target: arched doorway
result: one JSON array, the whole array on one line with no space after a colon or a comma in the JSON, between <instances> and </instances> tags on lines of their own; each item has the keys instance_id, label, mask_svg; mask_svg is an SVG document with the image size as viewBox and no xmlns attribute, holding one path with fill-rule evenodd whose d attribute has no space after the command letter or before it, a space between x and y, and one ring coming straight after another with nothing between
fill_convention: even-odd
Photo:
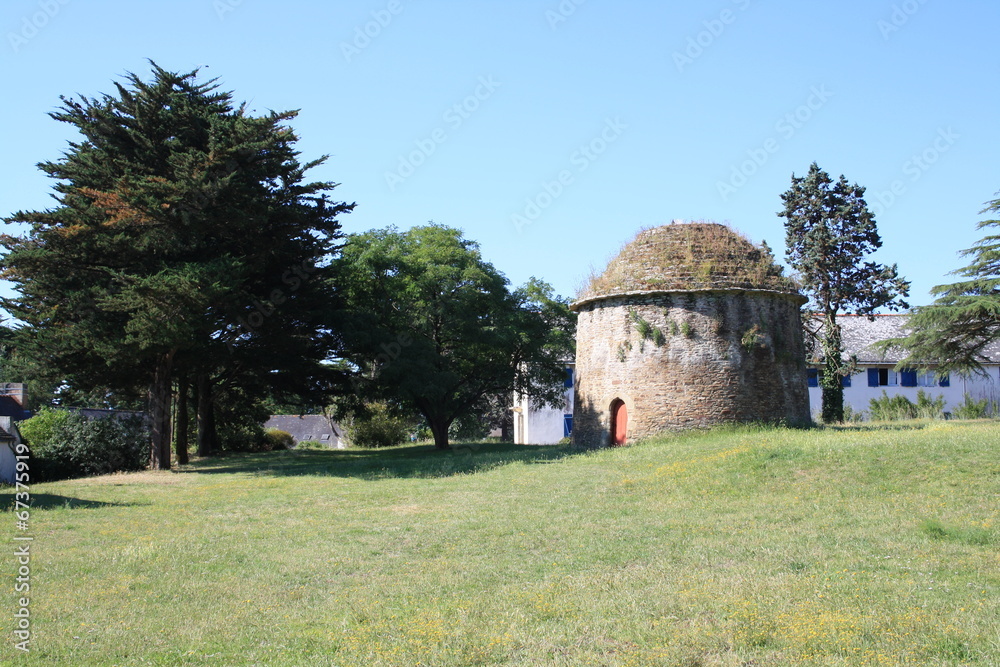
<instances>
[{"instance_id":1,"label":"arched doorway","mask_svg":"<svg viewBox=\"0 0 1000 667\"><path fill-rule=\"evenodd\" d=\"M616 399L611 406L611 442L612 446L620 446L626 443L628 428L628 412L625 403L620 399Z\"/></svg>"}]
</instances>

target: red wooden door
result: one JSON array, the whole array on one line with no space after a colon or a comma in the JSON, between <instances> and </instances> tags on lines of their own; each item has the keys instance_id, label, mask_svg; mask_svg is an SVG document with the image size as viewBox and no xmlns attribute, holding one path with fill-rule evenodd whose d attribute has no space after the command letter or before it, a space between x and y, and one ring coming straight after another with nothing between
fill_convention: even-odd
<instances>
[{"instance_id":1,"label":"red wooden door","mask_svg":"<svg viewBox=\"0 0 1000 667\"><path fill-rule=\"evenodd\" d=\"M624 402L618 400L612 406L612 441L615 446L619 446L625 444L627 435L628 425L628 417L627 408Z\"/></svg>"}]
</instances>

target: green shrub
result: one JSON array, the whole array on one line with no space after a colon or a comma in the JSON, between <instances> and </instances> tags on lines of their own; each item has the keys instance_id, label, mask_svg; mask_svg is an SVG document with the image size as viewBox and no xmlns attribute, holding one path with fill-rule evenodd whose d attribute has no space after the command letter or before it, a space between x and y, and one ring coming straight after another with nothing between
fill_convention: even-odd
<instances>
[{"instance_id":1,"label":"green shrub","mask_svg":"<svg viewBox=\"0 0 1000 667\"><path fill-rule=\"evenodd\" d=\"M25 442L34 448L43 448L55 440L55 434L64 428L73 413L63 410L55 410L45 406L37 412L34 416L18 424L19 430Z\"/></svg>"},{"instance_id":2,"label":"green shrub","mask_svg":"<svg viewBox=\"0 0 1000 667\"><path fill-rule=\"evenodd\" d=\"M944 396L940 395L936 398L932 398L922 390L918 390L917 399L915 410L917 418L926 419L939 419L943 418L943 414L945 402Z\"/></svg>"},{"instance_id":3,"label":"green shrub","mask_svg":"<svg viewBox=\"0 0 1000 667\"><path fill-rule=\"evenodd\" d=\"M264 434L264 451L270 451L284 449L292 449L295 445L294 437L288 432L275 428L266 428Z\"/></svg>"},{"instance_id":4,"label":"green shrub","mask_svg":"<svg viewBox=\"0 0 1000 667\"><path fill-rule=\"evenodd\" d=\"M966 392L962 403L955 408L952 414L956 419L983 419L998 413L996 402L984 397L980 400L976 400L967 392Z\"/></svg>"},{"instance_id":5,"label":"green shrub","mask_svg":"<svg viewBox=\"0 0 1000 667\"><path fill-rule=\"evenodd\" d=\"M932 398L922 390L918 391L916 404L902 395L896 395L891 397L883 390L881 398L871 398L869 412L873 421L895 421L913 419L938 419L943 417L943 411L945 400L943 396Z\"/></svg>"},{"instance_id":6,"label":"green shrub","mask_svg":"<svg viewBox=\"0 0 1000 667\"><path fill-rule=\"evenodd\" d=\"M916 417L916 406L903 395L888 396L884 389L881 397L870 399L869 410L872 421L894 421L912 419Z\"/></svg>"},{"instance_id":7,"label":"green shrub","mask_svg":"<svg viewBox=\"0 0 1000 667\"><path fill-rule=\"evenodd\" d=\"M67 411L45 411L20 424L23 435L26 431L32 459L32 479L36 482L140 470L145 469L149 458L149 431L141 417L92 419ZM40 417L39 422L31 423Z\"/></svg>"},{"instance_id":8,"label":"green shrub","mask_svg":"<svg viewBox=\"0 0 1000 667\"><path fill-rule=\"evenodd\" d=\"M855 411L850 405L845 403L844 408L844 423L859 423L864 421L866 416L865 411Z\"/></svg>"},{"instance_id":9,"label":"green shrub","mask_svg":"<svg viewBox=\"0 0 1000 667\"><path fill-rule=\"evenodd\" d=\"M318 441L314 440L305 440L307 441L302 441L295 445L295 449L302 450L323 450L328 449L328 446Z\"/></svg>"},{"instance_id":10,"label":"green shrub","mask_svg":"<svg viewBox=\"0 0 1000 667\"><path fill-rule=\"evenodd\" d=\"M250 391L240 388L229 388L214 395L215 416L219 450L223 451L240 452L265 451L269 446L263 426L271 414L270 408Z\"/></svg>"},{"instance_id":11,"label":"green shrub","mask_svg":"<svg viewBox=\"0 0 1000 667\"><path fill-rule=\"evenodd\" d=\"M351 445L364 448L375 448L395 446L405 442L412 428L412 420L405 416L402 416L388 404L383 402L367 404L364 411L352 414L342 425L345 427L347 438Z\"/></svg>"}]
</instances>

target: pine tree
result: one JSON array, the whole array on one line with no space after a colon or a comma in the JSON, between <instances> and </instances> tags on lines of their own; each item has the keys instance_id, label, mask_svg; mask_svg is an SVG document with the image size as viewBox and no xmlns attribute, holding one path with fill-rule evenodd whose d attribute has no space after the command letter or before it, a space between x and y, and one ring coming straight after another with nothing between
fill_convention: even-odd
<instances>
[{"instance_id":1,"label":"pine tree","mask_svg":"<svg viewBox=\"0 0 1000 667\"><path fill-rule=\"evenodd\" d=\"M969 265L950 273L964 278L954 283L935 286L930 293L937 298L930 306L914 308L907 321L908 336L881 342L879 348L901 347L906 355L899 366L912 367L932 365L942 374L951 373L988 375L981 364L987 359L986 348L1000 339L1000 232L1000 220L991 219L978 222L977 228L989 232L972 247L961 252L961 256L971 258ZM1000 211L1000 198L988 202L981 214L995 214Z\"/></svg>"},{"instance_id":2,"label":"pine tree","mask_svg":"<svg viewBox=\"0 0 1000 667\"><path fill-rule=\"evenodd\" d=\"M824 422L841 422L844 414L842 378L854 371L855 360L844 359L841 329L837 322L837 314L851 311L860 315L870 315L880 308L899 310L908 306L901 298L907 296L910 283L899 276L896 265L886 266L863 260L882 246L875 220L864 199L865 188L848 182L842 174L836 182L814 162L806 176L799 178L792 175L792 187L781 196L785 207L777 216L785 218L786 240L786 258L799 277L803 291L809 296L811 312L806 319L819 319L818 339L823 368L820 378L822 393L822 418Z\"/></svg>"},{"instance_id":3,"label":"pine tree","mask_svg":"<svg viewBox=\"0 0 1000 667\"><path fill-rule=\"evenodd\" d=\"M75 127L81 135L59 160L40 163L39 167L56 181L56 208L12 214L4 222L31 224L28 234L1 238L9 252L0 265L3 277L15 283L19 295L2 301L7 310L27 325L22 332L24 348L74 385L83 388L100 386L125 395L146 387L152 424L151 465L159 469L170 466L170 409L174 379L188 370L199 379L204 403L215 383L226 377L239 381L283 370L293 356L298 370L327 356L319 305L329 299L328 260L340 235L336 216L354 207L326 200L333 183L303 181L305 172L326 158L300 165L294 145L298 138L287 125L297 112L275 112L253 117L213 80L199 83L196 72L172 73L153 64L149 83L130 73L111 96L62 100L63 106L50 116Z\"/></svg>"}]
</instances>

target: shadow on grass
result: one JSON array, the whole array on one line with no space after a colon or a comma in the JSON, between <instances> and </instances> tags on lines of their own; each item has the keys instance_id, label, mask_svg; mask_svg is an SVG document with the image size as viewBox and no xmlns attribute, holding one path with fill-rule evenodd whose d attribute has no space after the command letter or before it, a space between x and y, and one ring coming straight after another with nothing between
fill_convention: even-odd
<instances>
[{"instance_id":1,"label":"shadow on grass","mask_svg":"<svg viewBox=\"0 0 1000 667\"><path fill-rule=\"evenodd\" d=\"M531 465L551 463L583 452L584 450L562 445L546 446L499 444L458 444L448 451L437 450L433 445L404 446L383 449L315 450L290 450L261 453L231 454L224 457L201 459L176 472L206 474L225 473L229 474L240 473L280 476L323 476L354 477L366 479L395 478L436 478L480 472L515 463L522 463Z\"/></svg>"},{"instance_id":2,"label":"shadow on grass","mask_svg":"<svg viewBox=\"0 0 1000 667\"><path fill-rule=\"evenodd\" d=\"M930 423L920 423L908 422L904 423L886 422L880 422L878 423L858 423L826 424L816 427L821 430L832 430L838 432L863 432L886 431L913 431L926 429Z\"/></svg>"},{"instance_id":3,"label":"shadow on grass","mask_svg":"<svg viewBox=\"0 0 1000 667\"><path fill-rule=\"evenodd\" d=\"M889 421L835 424L821 425L816 428L828 429L840 432L901 431L909 431L924 430L933 425L946 424L959 427L972 426L993 420L958 420L927 419L923 420Z\"/></svg>"},{"instance_id":4,"label":"shadow on grass","mask_svg":"<svg viewBox=\"0 0 1000 667\"><path fill-rule=\"evenodd\" d=\"M37 510L56 509L92 509L110 507L122 507L133 506L133 503L122 503L94 501L49 494L30 494L30 507ZM13 511L15 507L16 493L12 492L0 492L0 510L7 511Z\"/></svg>"}]
</instances>

